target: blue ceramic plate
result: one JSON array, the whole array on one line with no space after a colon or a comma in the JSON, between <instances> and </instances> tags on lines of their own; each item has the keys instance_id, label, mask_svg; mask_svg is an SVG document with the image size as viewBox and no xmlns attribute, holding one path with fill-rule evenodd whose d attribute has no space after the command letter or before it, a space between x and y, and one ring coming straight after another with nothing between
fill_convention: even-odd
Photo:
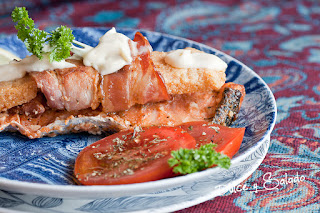
<instances>
[{"instance_id":1,"label":"blue ceramic plate","mask_svg":"<svg viewBox=\"0 0 320 213\"><path fill-rule=\"evenodd\" d=\"M215 168L184 176L144 183L115 186L80 186L75 184L75 179L72 173L75 159L78 153L85 147L98 140L100 136L90 135L85 133L64 135L51 138L43 138L30 140L17 133L0 132L0 190L0 208L2 202L7 202L6 207L17 210L24 210L44 212L50 209L56 212L95 212L99 211L118 212L149 210L166 211L171 211L191 206L217 196L239 183L246 178L256 169L263 159L269 146L269 137L276 121L276 104L272 93L264 81L248 67L235 59L213 48L185 39L159 33L141 30L147 38L155 51L168 51L189 46L206 52L215 54L228 63L227 80L244 85L247 93L237 120L233 125L237 127L246 127L244 140L239 151L232 160L232 166L228 171L223 169ZM102 28L76 28L73 33L78 41L94 46L98 43L99 39L108 29ZM28 54L23 44L14 36L9 36L0 40L0 47L6 49L22 58ZM117 30L132 38L136 31L129 29Z\"/></svg>"}]
</instances>

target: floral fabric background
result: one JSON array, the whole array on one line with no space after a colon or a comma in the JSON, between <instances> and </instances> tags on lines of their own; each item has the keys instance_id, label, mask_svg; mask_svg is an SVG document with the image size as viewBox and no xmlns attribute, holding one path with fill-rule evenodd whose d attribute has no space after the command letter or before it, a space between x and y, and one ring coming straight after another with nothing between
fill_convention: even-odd
<instances>
[{"instance_id":1,"label":"floral fabric background","mask_svg":"<svg viewBox=\"0 0 320 213\"><path fill-rule=\"evenodd\" d=\"M236 193L229 192L225 195L179 212L226 212L267 211L280 210L302 212L310 212L320 209L320 102L320 2L316 0L302 0L282 1L274 0L258 1L240 0L201 1L181 0L165 1L149 0L143 1L133 0L127 1L105 0L78 1L40 0L11 1L0 1L0 37L15 33L10 14L14 6L25 6L29 10L29 14L40 28L49 30L60 25L66 25L70 27L97 26L146 29L183 37L200 42L220 50L234 57L250 67L262 77L270 87L276 98L278 109L278 115L275 128L271 135L271 144L266 158L257 170L243 184L252 189L255 183L265 189L257 192L243 190Z\"/></svg>"}]
</instances>

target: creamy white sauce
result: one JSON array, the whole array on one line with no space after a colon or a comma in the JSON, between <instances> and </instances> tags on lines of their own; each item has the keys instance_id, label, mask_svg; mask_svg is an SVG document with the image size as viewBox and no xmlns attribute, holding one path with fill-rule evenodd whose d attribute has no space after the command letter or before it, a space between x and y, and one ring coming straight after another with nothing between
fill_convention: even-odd
<instances>
[{"instance_id":1,"label":"creamy white sauce","mask_svg":"<svg viewBox=\"0 0 320 213\"><path fill-rule=\"evenodd\" d=\"M59 62L54 61L51 64L47 55L44 55L43 59L41 60L36 57L37 56L31 55L33 56L28 56L25 58L19 61L12 61L8 64L2 65L0 67L0 82L5 81L9 81L21 78L26 75L27 72L39 72L47 70L60 69L75 67L75 65L71 63L69 63L64 60L63 60Z\"/></svg>"},{"instance_id":2,"label":"creamy white sauce","mask_svg":"<svg viewBox=\"0 0 320 213\"><path fill-rule=\"evenodd\" d=\"M116 72L122 68L123 66L131 64L132 60L133 60L132 55L134 55L138 52L136 49L136 43L132 42L128 37L123 34L116 32L115 28L113 28L100 38L99 44L96 47L91 49L89 48L87 52L82 52L83 61L84 65L94 67L101 75L105 75ZM131 52L130 45L134 51Z\"/></svg>"},{"instance_id":3,"label":"creamy white sauce","mask_svg":"<svg viewBox=\"0 0 320 213\"><path fill-rule=\"evenodd\" d=\"M85 48L73 48L74 55L69 58L83 59L84 65L93 67L102 75L104 75L116 72L122 68L123 66L131 64L133 58L131 57L145 51L143 48L137 49L137 44L123 34L116 32L115 28L113 28L101 37L98 45L94 48L84 44L80 44ZM43 59L39 60L36 56L29 56L19 61L13 61L8 64L0 66L0 82L5 81L9 81L21 78L26 75L27 72L39 72L47 70L60 69L75 67L75 65L64 60L57 62L55 61L50 63L46 54ZM49 52L50 48L48 45L43 48ZM74 43L78 44L75 40Z\"/></svg>"},{"instance_id":4,"label":"creamy white sauce","mask_svg":"<svg viewBox=\"0 0 320 213\"><path fill-rule=\"evenodd\" d=\"M185 49L181 49L173 51L172 51L166 55L165 60L165 62L173 67L178 68L204 68L212 70L224 70L227 68L227 64L225 62L215 55L202 52L192 52L191 50Z\"/></svg>"}]
</instances>

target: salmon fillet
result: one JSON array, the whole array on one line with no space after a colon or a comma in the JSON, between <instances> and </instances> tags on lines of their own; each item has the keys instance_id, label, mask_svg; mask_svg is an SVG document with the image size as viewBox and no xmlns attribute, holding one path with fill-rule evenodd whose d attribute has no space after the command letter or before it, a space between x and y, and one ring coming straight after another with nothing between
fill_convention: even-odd
<instances>
[{"instance_id":1,"label":"salmon fillet","mask_svg":"<svg viewBox=\"0 0 320 213\"><path fill-rule=\"evenodd\" d=\"M83 65L82 61L72 60L67 60L77 67L40 72L34 72L21 79L9 82L0 82L0 99L4 100L0 108L0 131L6 131L17 130L30 138L39 138L45 136L53 136L64 133L85 131L96 134L100 134L104 132L112 132L134 128L138 126L144 127L155 125L175 126L185 122L209 120L214 121L219 124L230 125L235 118L238 112L245 93L243 86L231 83L225 84L225 70L213 69L185 69L175 68L165 63L164 59L167 53L154 51L150 54L142 51L135 59L133 63L124 67L118 72L102 77L94 68ZM148 46L143 37L139 39L143 46ZM191 51L200 51L191 48Z\"/></svg>"},{"instance_id":2,"label":"salmon fillet","mask_svg":"<svg viewBox=\"0 0 320 213\"><path fill-rule=\"evenodd\" d=\"M169 126L174 126L182 123L194 121L202 121L204 120L211 121L215 120L219 124L227 125L236 118L245 94L244 87L233 83L227 83L218 91L214 91L172 95L172 100L155 103L150 103L142 105L136 105L125 111L114 113L104 113L100 107L95 110L88 109L70 112L63 110L54 110L46 107L45 103L38 97L28 104L27 111L17 111L12 109L5 113L0 113L0 131L7 130L17 130L30 138L39 138L45 136L53 136L64 133L85 131L95 134L100 134L106 132L114 132L127 129L132 129L138 126L164 125ZM45 108L46 110L40 114L31 113ZM226 103L223 101L228 99L233 101Z\"/></svg>"}]
</instances>

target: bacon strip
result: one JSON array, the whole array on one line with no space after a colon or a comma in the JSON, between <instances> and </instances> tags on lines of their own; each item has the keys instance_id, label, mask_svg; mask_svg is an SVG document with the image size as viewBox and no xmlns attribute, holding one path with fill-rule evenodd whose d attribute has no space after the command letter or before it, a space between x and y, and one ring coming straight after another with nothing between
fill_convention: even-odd
<instances>
[{"instance_id":1,"label":"bacon strip","mask_svg":"<svg viewBox=\"0 0 320 213\"><path fill-rule=\"evenodd\" d=\"M64 102L64 105L67 111L78 110L89 108L96 109L99 105L98 91L99 75L96 70L91 67L87 67L80 65L79 67L59 70L57 72L62 90Z\"/></svg>"},{"instance_id":2,"label":"bacon strip","mask_svg":"<svg viewBox=\"0 0 320 213\"><path fill-rule=\"evenodd\" d=\"M120 70L118 72L103 76L101 84L102 107L104 112L116 112L126 110L136 104L144 104L150 102L157 102L170 99L165 86L158 72L155 71L153 63L151 59L151 47L148 41L141 33L137 32L134 39L137 44L138 51L140 52L136 57L135 55L131 64L124 67Z\"/></svg>"},{"instance_id":3,"label":"bacon strip","mask_svg":"<svg viewBox=\"0 0 320 213\"><path fill-rule=\"evenodd\" d=\"M78 66L74 68L62 69L58 69L53 71L37 72L33 72L31 75L36 79L37 85L45 96L47 100L47 105L51 108L55 109L62 110L66 109L68 111L79 110L89 108L96 109L99 105L98 91L99 75L96 70L90 67L86 67L83 65L79 64L79 62L74 61L72 62L77 63Z\"/></svg>"},{"instance_id":4,"label":"bacon strip","mask_svg":"<svg viewBox=\"0 0 320 213\"><path fill-rule=\"evenodd\" d=\"M134 40L137 44L138 54L133 57L133 62L129 65L125 66L117 72L103 76L100 85L100 77L98 73L94 68L84 66L83 64L73 60L77 67L65 69L58 69L53 71L35 72L31 74L36 81L38 87L46 97L48 106L54 109L72 111L90 108L95 109L100 105L101 100L103 112L114 112L126 110L132 106L138 104L144 104L150 102L157 102L170 99L165 86L158 72L155 71L153 63L151 59L151 52L152 48L146 38L142 34L138 32L135 36Z\"/></svg>"},{"instance_id":5,"label":"bacon strip","mask_svg":"<svg viewBox=\"0 0 320 213\"><path fill-rule=\"evenodd\" d=\"M64 109L64 105L62 101L62 92L59 87L59 82L55 72L53 71L45 71L41 72L34 72L29 74L36 80L37 86L45 96L47 100L47 105L52 108L62 110Z\"/></svg>"}]
</instances>

